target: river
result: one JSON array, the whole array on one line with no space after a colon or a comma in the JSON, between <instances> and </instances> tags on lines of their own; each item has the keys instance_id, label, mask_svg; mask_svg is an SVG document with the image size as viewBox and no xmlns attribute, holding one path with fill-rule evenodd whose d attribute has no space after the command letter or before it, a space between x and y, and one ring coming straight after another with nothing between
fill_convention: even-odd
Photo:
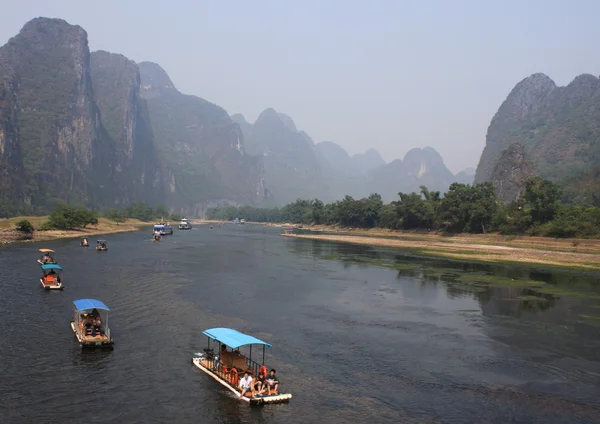
<instances>
[{"instance_id":1,"label":"river","mask_svg":"<svg viewBox=\"0 0 600 424\"><path fill-rule=\"evenodd\" d=\"M0 312L0 422L5 423L318 423L535 423L600 423L600 287L597 276L471 265L411 258L383 249L280 237L279 229L232 224L212 230L203 225L165 237L162 243L151 242L150 231L109 235L107 253L79 247L77 240L14 244L0 247L1 285ZM253 408L234 399L231 394L191 364L192 355L207 346L203 329L219 326L236 328L273 343L266 360L268 368L276 368L284 391L294 395L290 403ZM111 308L109 323L116 344L113 352L81 353L69 328L74 298L99 298ZM534 277L557 287L578 287L592 296L548 296L539 303L527 289L508 287L474 287L453 283L447 272L474 268L501 276ZM40 271L35 262L40 247L52 248L64 270L64 292L44 292L38 281ZM425 273L402 265L421 264L433 272ZM395 269L380 264L382 260L400 263Z\"/></svg>"}]
</instances>

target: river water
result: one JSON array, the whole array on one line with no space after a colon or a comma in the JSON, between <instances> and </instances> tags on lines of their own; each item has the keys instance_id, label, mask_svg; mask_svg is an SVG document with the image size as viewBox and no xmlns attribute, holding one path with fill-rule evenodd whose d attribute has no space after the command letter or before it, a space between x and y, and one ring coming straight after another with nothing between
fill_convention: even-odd
<instances>
[{"instance_id":1,"label":"river water","mask_svg":"<svg viewBox=\"0 0 600 424\"><path fill-rule=\"evenodd\" d=\"M591 296L548 296L541 302L532 301L532 291L511 287L473 287L452 283L448 269L473 270L471 265L410 258L382 249L280 237L280 230L247 225L227 225L220 229L201 226L169 236L154 244L148 231L107 236L109 252L99 253L92 248L79 248L77 240L62 240L37 244L14 244L0 248L0 264L4 277L0 281L0 422L5 423L319 423L585 423L600 422L600 287L598 277L483 266L474 268L501 276L534 277L557 287L575 287ZM276 368L284 391L294 393L290 403L253 408L241 402L190 363L193 354L207 346L201 331L214 326L234 327L274 344L267 352L267 366ZM89 297L103 300L111 309L109 324L117 344L112 352L81 353L69 327L74 299ZM44 292L38 282L39 268L35 262L40 247L52 248L65 271L63 292ZM425 273L411 268L406 264L441 271ZM396 269L381 266L382 260L398 262Z\"/></svg>"}]
</instances>

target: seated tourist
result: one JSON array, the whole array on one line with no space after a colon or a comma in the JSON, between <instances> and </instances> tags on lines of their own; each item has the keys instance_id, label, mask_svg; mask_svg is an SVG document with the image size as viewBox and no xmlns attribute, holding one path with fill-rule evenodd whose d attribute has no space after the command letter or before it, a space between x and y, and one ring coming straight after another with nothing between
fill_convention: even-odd
<instances>
[{"instance_id":1,"label":"seated tourist","mask_svg":"<svg viewBox=\"0 0 600 424\"><path fill-rule=\"evenodd\" d=\"M96 333L98 333L102 336L104 336L104 332L102 328L102 322L99 314L92 319L92 337L95 337Z\"/></svg>"},{"instance_id":2,"label":"seated tourist","mask_svg":"<svg viewBox=\"0 0 600 424\"><path fill-rule=\"evenodd\" d=\"M262 395L265 391L267 389L266 382L266 376L263 372L259 372L258 376L254 381L253 387L254 389L252 394L253 396Z\"/></svg>"},{"instance_id":3,"label":"seated tourist","mask_svg":"<svg viewBox=\"0 0 600 424\"><path fill-rule=\"evenodd\" d=\"M266 379L266 383L269 397L271 395L277 395L278 393L278 389L279 381L275 374L276 374L276 370L275 369L271 369L269 374Z\"/></svg>"},{"instance_id":4,"label":"seated tourist","mask_svg":"<svg viewBox=\"0 0 600 424\"><path fill-rule=\"evenodd\" d=\"M239 396L243 397L246 393L251 392L252 392L252 378L249 373L249 372L245 371L243 379L240 379L239 386L240 391L241 389L241 395Z\"/></svg>"}]
</instances>

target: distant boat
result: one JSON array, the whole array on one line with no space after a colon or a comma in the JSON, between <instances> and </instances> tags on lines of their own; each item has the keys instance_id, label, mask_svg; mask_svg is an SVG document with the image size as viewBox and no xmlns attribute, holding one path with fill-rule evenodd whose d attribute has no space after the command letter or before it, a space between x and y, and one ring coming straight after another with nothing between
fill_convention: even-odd
<instances>
[{"instance_id":1,"label":"distant boat","mask_svg":"<svg viewBox=\"0 0 600 424\"><path fill-rule=\"evenodd\" d=\"M54 253L54 250L50 249L43 248L38 250L40 251L38 252L44 253L43 254L42 258L37 260L37 261L40 265L49 264L57 264L57 263L54 259L50 254L50 253Z\"/></svg>"},{"instance_id":2,"label":"distant boat","mask_svg":"<svg viewBox=\"0 0 600 424\"><path fill-rule=\"evenodd\" d=\"M154 232L159 231L161 236L167 235L171 235L173 234L173 230L171 225L167 222L161 221L160 223L154 226Z\"/></svg>"},{"instance_id":3,"label":"distant boat","mask_svg":"<svg viewBox=\"0 0 600 424\"><path fill-rule=\"evenodd\" d=\"M236 218L231 222L234 224L240 224L240 220L237 218Z\"/></svg>"},{"instance_id":4,"label":"distant boat","mask_svg":"<svg viewBox=\"0 0 600 424\"><path fill-rule=\"evenodd\" d=\"M107 243L105 240L97 240L96 250L99 251L106 251L108 250Z\"/></svg>"},{"instance_id":5,"label":"distant boat","mask_svg":"<svg viewBox=\"0 0 600 424\"><path fill-rule=\"evenodd\" d=\"M188 219L184 218L180 221L178 228L181 230L188 230L192 228L192 226Z\"/></svg>"},{"instance_id":6,"label":"distant boat","mask_svg":"<svg viewBox=\"0 0 600 424\"><path fill-rule=\"evenodd\" d=\"M43 288L47 290L63 290L62 281L62 267L57 264L45 264L41 265L42 273L42 277L40 278L40 282Z\"/></svg>"},{"instance_id":7,"label":"distant boat","mask_svg":"<svg viewBox=\"0 0 600 424\"><path fill-rule=\"evenodd\" d=\"M245 219L242 219L238 222L241 224L245 224L246 223Z\"/></svg>"}]
</instances>

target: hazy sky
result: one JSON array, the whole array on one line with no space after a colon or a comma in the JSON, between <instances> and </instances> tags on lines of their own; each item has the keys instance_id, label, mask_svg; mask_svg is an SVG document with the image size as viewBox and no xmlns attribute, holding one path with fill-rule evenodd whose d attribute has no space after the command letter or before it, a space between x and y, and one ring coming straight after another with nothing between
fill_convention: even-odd
<instances>
[{"instance_id":1,"label":"hazy sky","mask_svg":"<svg viewBox=\"0 0 600 424\"><path fill-rule=\"evenodd\" d=\"M0 0L1 15L0 40L2 44L18 32L25 22L36 16L60 17L87 30L91 48L120 53L136 61L153 61L162 65L181 92L198 95L225 108L231 114L240 112L252 123L267 106L287 114L316 141L333 140L353 154L374 146L387 161L403 156L410 148L430 145L439 151L452 172L477 164L491 118L516 83L534 72L545 72L559 85L567 84L580 73L600 74L600 53L598 49L600 1L594 0L462 0L413 1L391 0L235 0L142 1Z\"/></svg>"}]
</instances>

